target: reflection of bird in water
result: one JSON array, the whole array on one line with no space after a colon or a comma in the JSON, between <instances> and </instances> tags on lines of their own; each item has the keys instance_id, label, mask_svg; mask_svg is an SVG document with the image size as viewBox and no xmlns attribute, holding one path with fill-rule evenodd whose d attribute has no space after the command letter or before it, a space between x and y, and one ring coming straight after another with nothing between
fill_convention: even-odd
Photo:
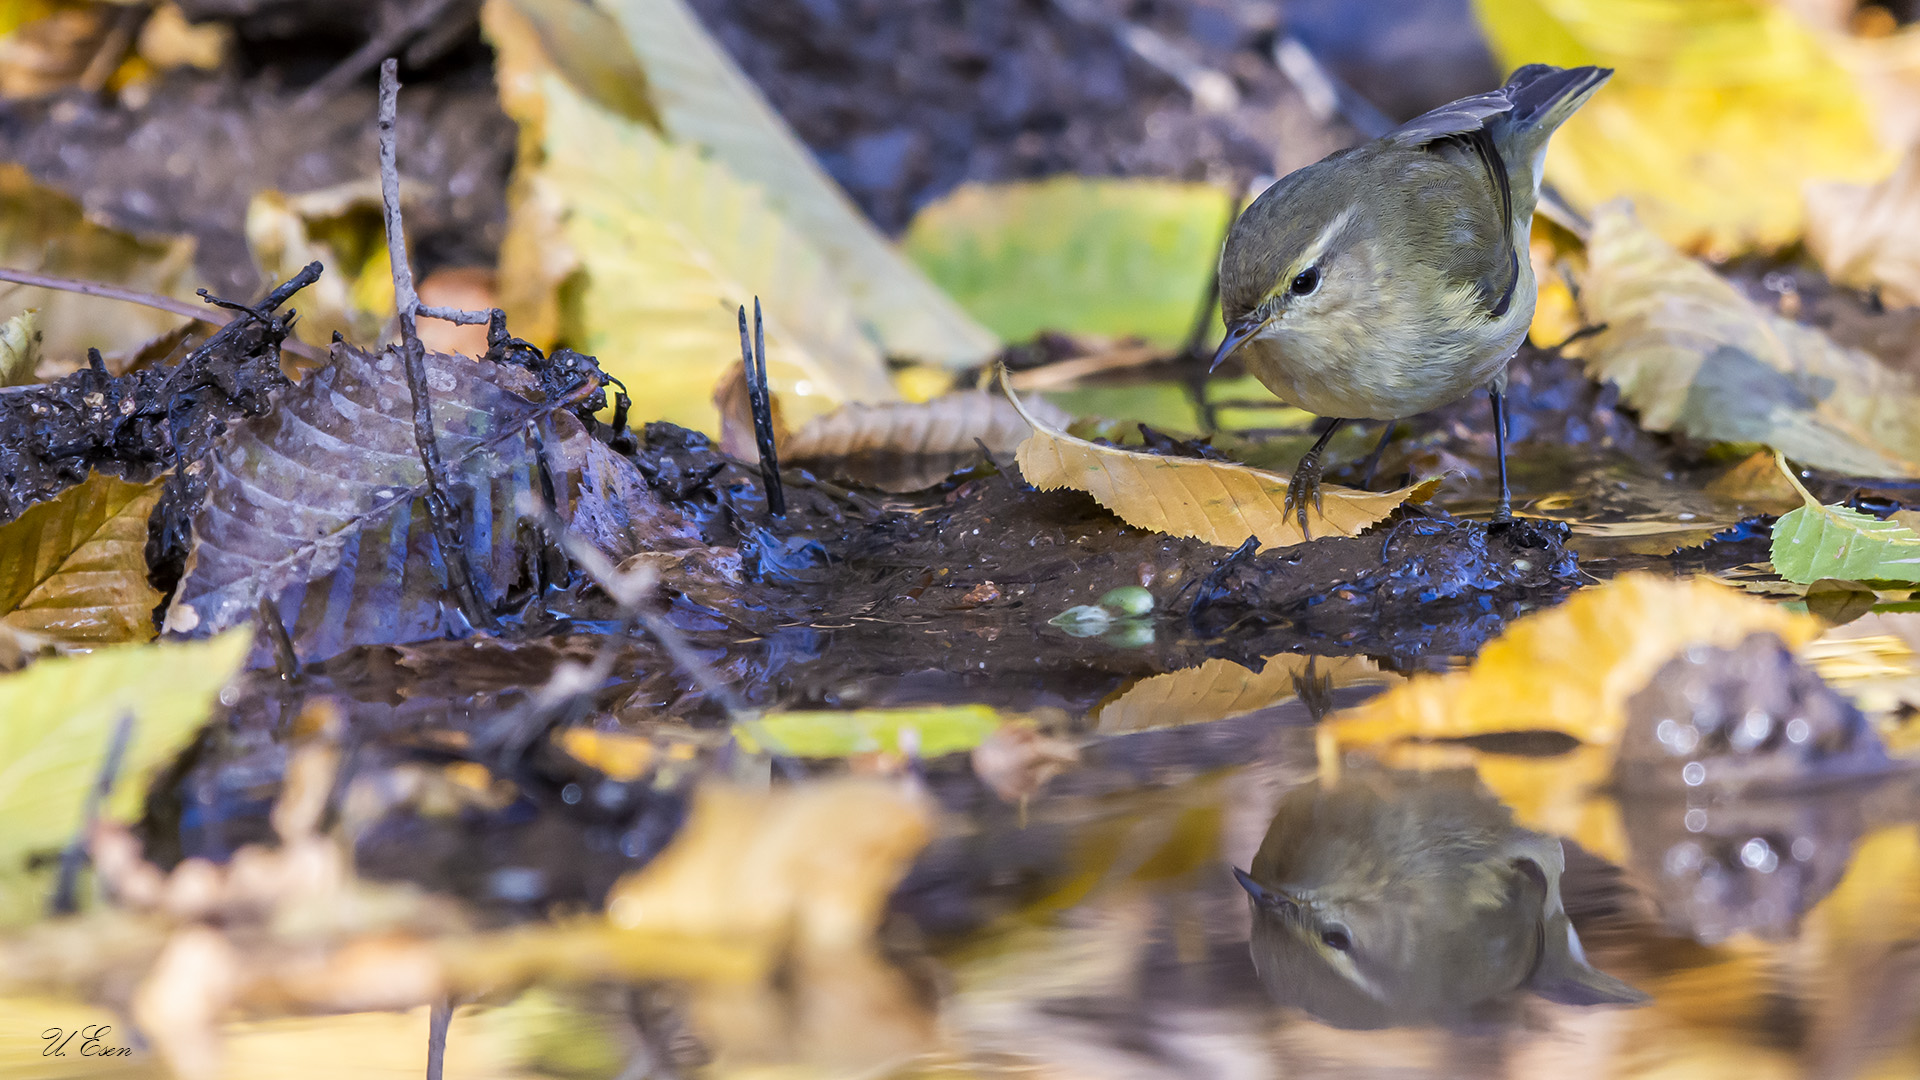
<instances>
[{"instance_id":1,"label":"reflection of bird in water","mask_svg":"<svg viewBox=\"0 0 1920 1080\"><path fill-rule=\"evenodd\" d=\"M1422 774L1378 771L1349 773L1336 784L1310 783L1284 797L1249 873L1234 871L1253 901L1252 955L1260 979L1271 996L1343 1028L1462 1022L1494 1017L1500 1004L1525 990L1568 1005L1641 1003L1646 995L1588 965L1559 893L1564 856L1559 840L1520 828L1471 773Z\"/></svg>"}]
</instances>

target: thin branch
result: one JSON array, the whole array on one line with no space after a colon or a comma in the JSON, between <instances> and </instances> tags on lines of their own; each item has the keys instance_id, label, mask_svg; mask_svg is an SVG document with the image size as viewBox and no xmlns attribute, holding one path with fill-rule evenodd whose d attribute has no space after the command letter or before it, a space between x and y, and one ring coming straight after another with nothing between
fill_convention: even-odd
<instances>
[{"instance_id":1,"label":"thin branch","mask_svg":"<svg viewBox=\"0 0 1920 1080\"><path fill-rule=\"evenodd\" d=\"M50 913L56 915L72 914L78 910L77 884L79 871L86 858L86 845L97 820L100 806L110 793L131 735L133 714L123 713L111 736L106 755L95 783L88 793L80 827L74 838L61 855L58 881L50 903Z\"/></svg>"},{"instance_id":2,"label":"thin branch","mask_svg":"<svg viewBox=\"0 0 1920 1080\"><path fill-rule=\"evenodd\" d=\"M739 326L743 362L765 496L769 512L775 518L785 517L786 508L783 484L780 476L765 353L764 326L760 304L756 296L754 310L753 337L749 338L746 310L743 304L739 309Z\"/></svg>"},{"instance_id":3,"label":"thin branch","mask_svg":"<svg viewBox=\"0 0 1920 1080\"><path fill-rule=\"evenodd\" d=\"M461 325L470 325L489 324L494 314L499 309L491 309L483 311L465 310L438 306L418 305L416 310L418 315Z\"/></svg>"},{"instance_id":4,"label":"thin branch","mask_svg":"<svg viewBox=\"0 0 1920 1080\"><path fill-rule=\"evenodd\" d=\"M448 579L449 589L472 627L490 630L498 625L475 589L466 550L459 536L435 434L425 367L425 352L417 331L418 299L407 254L402 224L396 142L398 82L396 59L387 59L381 64L378 124L380 169L386 232L401 339L400 351L412 399L415 438L428 482L427 507Z\"/></svg>"},{"instance_id":5,"label":"thin branch","mask_svg":"<svg viewBox=\"0 0 1920 1080\"><path fill-rule=\"evenodd\" d=\"M235 316L216 307L210 308L167 297L107 284L59 277L10 268L0 267L0 280L26 286L86 295L140 305L221 327L232 321ZM325 351L289 337L280 344L284 350L313 361L323 363L329 358ZM260 308L270 311L286 300L285 295L276 299L271 293ZM299 287L312 283L306 280Z\"/></svg>"},{"instance_id":6,"label":"thin branch","mask_svg":"<svg viewBox=\"0 0 1920 1080\"><path fill-rule=\"evenodd\" d=\"M426 1076L427 1080L442 1080L446 1045L452 1012L452 1000L444 997L432 1004L430 1011Z\"/></svg>"}]
</instances>

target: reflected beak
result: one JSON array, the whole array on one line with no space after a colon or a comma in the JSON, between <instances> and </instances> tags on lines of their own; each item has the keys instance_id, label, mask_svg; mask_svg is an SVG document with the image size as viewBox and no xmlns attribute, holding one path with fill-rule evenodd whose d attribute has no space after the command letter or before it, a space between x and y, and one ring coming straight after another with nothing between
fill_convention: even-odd
<instances>
[{"instance_id":1,"label":"reflected beak","mask_svg":"<svg viewBox=\"0 0 1920 1080\"><path fill-rule=\"evenodd\" d=\"M1214 356L1209 369L1210 373L1214 370L1250 338L1259 332L1266 322L1249 316L1237 319L1227 325L1225 335Z\"/></svg>"}]
</instances>

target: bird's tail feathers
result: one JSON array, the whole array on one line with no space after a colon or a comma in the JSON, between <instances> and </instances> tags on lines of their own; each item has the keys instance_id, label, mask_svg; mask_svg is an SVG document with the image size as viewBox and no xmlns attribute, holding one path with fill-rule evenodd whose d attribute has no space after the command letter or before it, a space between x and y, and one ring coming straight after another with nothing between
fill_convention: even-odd
<instances>
[{"instance_id":1,"label":"bird's tail feathers","mask_svg":"<svg viewBox=\"0 0 1920 1080\"><path fill-rule=\"evenodd\" d=\"M1544 64L1530 64L1516 69L1503 88L1512 104L1506 120L1516 132L1525 132L1535 139L1545 139L1611 77L1613 69L1590 66L1559 68Z\"/></svg>"}]
</instances>

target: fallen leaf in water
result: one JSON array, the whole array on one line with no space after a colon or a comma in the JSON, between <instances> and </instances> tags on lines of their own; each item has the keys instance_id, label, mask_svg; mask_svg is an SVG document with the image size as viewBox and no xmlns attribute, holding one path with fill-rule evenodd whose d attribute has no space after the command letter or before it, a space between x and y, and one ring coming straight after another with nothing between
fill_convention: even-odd
<instances>
[{"instance_id":1,"label":"fallen leaf in water","mask_svg":"<svg viewBox=\"0 0 1920 1080\"><path fill-rule=\"evenodd\" d=\"M148 518L160 495L164 480L138 485L96 472L83 483L33 507L0 529L0 622L60 644L102 644L148 640L154 636L153 614L163 598L148 582L145 552Z\"/></svg>"},{"instance_id":2,"label":"fallen leaf in water","mask_svg":"<svg viewBox=\"0 0 1920 1080\"><path fill-rule=\"evenodd\" d=\"M1253 535L1264 549L1300 543L1304 538L1295 515L1282 509L1289 480L1277 474L1230 462L1160 455L1091 443L1074 437L1036 417L1008 390L1008 396L1034 431L1019 447L1017 461L1025 481L1042 490L1069 488L1086 492L1130 525L1178 536L1191 537L1225 547L1236 547ZM1309 520L1315 536L1352 536L1384 518L1403 502L1426 498L1439 483L1432 480L1391 492L1373 493L1323 485L1324 509L1311 511Z\"/></svg>"},{"instance_id":3,"label":"fallen leaf in water","mask_svg":"<svg viewBox=\"0 0 1920 1080\"><path fill-rule=\"evenodd\" d=\"M1626 698L1642 689L1660 667L1690 645L1733 646L1754 632L1772 632L1796 648L1819 634L1820 621L1701 578L1673 580L1635 573L1577 593L1558 607L1521 618L1485 647L1470 669L1441 675L1417 675L1399 687L1331 718L1331 729L1342 745L1378 745L1409 738L1456 738L1507 732L1558 731L1589 743L1610 745L1622 730Z\"/></svg>"},{"instance_id":4,"label":"fallen leaf in water","mask_svg":"<svg viewBox=\"0 0 1920 1080\"><path fill-rule=\"evenodd\" d=\"M1828 277L1838 283L1862 290L1876 290L1899 306L1920 304L1920 145L1909 150L1893 175L1872 185L1832 183L1809 185L1806 190L1807 216L1806 245Z\"/></svg>"},{"instance_id":5,"label":"fallen leaf in water","mask_svg":"<svg viewBox=\"0 0 1920 1080\"><path fill-rule=\"evenodd\" d=\"M578 261L560 334L574 347L602 358L604 370L634 388L644 419L662 419L717 434L717 417L710 395L728 367L740 365L741 343L736 311L760 298L765 310L769 381L794 419L812 416L846 401L888 402L896 397L879 352L862 332L841 284L809 239L779 218L762 191L729 175L724 166L691 147L666 143L653 129L598 108L553 74L539 78L539 115L526 106L515 118L538 133L538 155L520 160L513 227L540 234L527 246L502 248L501 280L561 280L538 262L552 257L547 245L557 242ZM525 303L509 293L503 303Z\"/></svg>"},{"instance_id":6,"label":"fallen leaf in water","mask_svg":"<svg viewBox=\"0 0 1920 1080\"><path fill-rule=\"evenodd\" d=\"M199 279L194 267L195 243L191 237L136 237L92 222L77 201L38 184L18 164L0 164L0 264L39 273L121 286L199 304L193 290ZM9 284L0 295L0 318L9 318L29 308L38 308L43 335L42 353L52 362L69 370L85 364L85 351L90 345L109 355L129 351L176 328L183 320L180 316L113 299Z\"/></svg>"},{"instance_id":7,"label":"fallen leaf in water","mask_svg":"<svg viewBox=\"0 0 1920 1080\"><path fill-rule=\"evenodd\" d=\"M1475 0L1475 8L1492 49L1505 69L1538 62L1567 66L1594 64L1614 68L1614 78L1554 135L1546 157L1545 178L1577 205L1588 209L1620 196L1631 196L1651 228L1671 244L1719 256L1788 244L1799 237L1803 224L1801 186L1809 180L1871 181L1885 175L1893 160L1877 138L1858 84L1821 39L1778 3L1762 0L1622 5L1614 0Z\"/></svg>"},{"instance_id":8,"label":"fallen leaf in water","mask_svg":"<svg viewBox=\"0 0 1920 1080\"><path fill-rule=\"evenodd\" d=\"M623 28L648 77L649 92L669 138L711 157L725 172L763 190L769 206L821 256L858 316L885 354L968 368L984 362L1000 343L889 243L831 178L682 0L607 0L601 5Z\"/></svg>"},{"instance_id":9,"label":"fallen leaf in water","mask_svg":"<svg viewBox=\"0 0 1920 1080\"><path fill-rule=\"evenodd\" d=\"M1830 578L1856 582L1920 582L1920 534L1900 522L1882 519L1844 506L1824 506L1816 500L1782 459L1778 465L1802 497L1803 505L1781 516L1773 527L1770 558L1778 574L1791 581L1808 584ZM1809 606L1815 601L1810 591Z\"/></svg>"},{"instance_id":10,"label":"fallen leaf in water","mask_svg":"<svg viewBox=\"0 0 1920 1080\"><path fill-rule=\"evenodd\" d=\"M138 815L153 769L171 759L208 718L219 691L237 670L249 646L249 633L238 632L203 642L116 646L79 657L45 659L0 679L0 817L8 824L0 838L0 926L26 922L44 910L55 874L51 864L28 870L27 858L58 853L82 826L87 793L96 782L118 722L130 713L135 719L112 794L102 811L123 821Z\"/></svg>"},{"instance_id":11,"label":"fallen leaf in water","mask_svg":"<svg viewBox=\"0 0 1920 1080\"><path fill-rule=\"evenodd\" d=\"M251 621L262 598L275 602L295 642L309 658L334 654L350 644L422 640L465 624L448 591L445 567L424 501L426 484L413 429L412 400L397 346L374 353L336 344L332 361L285 393L272 412L233 427L217 447L208 465L209 495L196 515L186 571L166 616L170 632L204 634ZM456 484L456 519L482 604L498 604L524 571L521 494L538 490L537 444L558 449L579 426L557 400L538 401L532 376L521 368L435 353L425 357L436 435L447 472ZM557 478L570 469L556 460L549 469ZM574 509L563 491L561 513Z\"/></svg>"},{"instance_id":12,"label":"fallen leaf in water","mask_svg":"<svg viewBox=\"0 0 1920 1080\"><path fill-rule=\"evenodd\" d=\"M1383 670L1365 657L1312 657L1290 654L1267 657L1263 668L1257 673L1240 664L1224 659L1210 659L1194 667L1141 679L1098 708L1095 719L1097 730L1106 735L1219 720L1239 716L1295 698L1304 683L1326 681L1323 685L1333 688L1364 683L1388 684L1400 678Z\"/></svg>"},{"instance_id":13,"label":"fallen leaf in water","mask_svg":"<svg viewBox=\"0 0 1920 1080\"><path fill-rule=\"evenodd\" d=\"M1840 347L1815 328L1788 321L1756 306L1729 282L1668 246L1620 206L1609 205L1596 213L1580 299L1589 322L1606 328L1567 347L1566 352L1584 360L1591 375L1618 383L1624 400L1639 411L1641 425L1652 431L1679 431L1701 440L1766 443L1805 464L1853 476L1920 476L1920 378L1889 367L1862 351Z\"/></svg>"},{"instance_id":14,"label":"fallen leaf in water","mask_svg":"<svg viewBox=\"0 0 1920 1080\"><path fill-rule=\"evenodd\" d=\"M1003 338L1022 342L1042 331L1141 337L1165 350L1182 347L1203 310L1214 266L1233 208L1229 193L1214 185L1159 180L1059 177L1041 181L964 185L919 211L906 233L905 248L938 284Z\"/></svg>"},{"instance_id":15,"label":"fallen leaf in water","mask_svg":"<svg viewBox=\"0 0 1920 1080\"><path fill-rule=\"evenodd\" d=\"M736 727L735 737L748 752L766 752L786 756L820 758L843 757L871 753L907 753L929 759L973 748L1005 722L1000 713L985 705L950 706L884 709L785 711L766 713L753 723Z\"/></svg>"},{"instance_id":16,"label":"fallen leaf in water","mask_svg":"<svg viewBox=\"0 0 1920 1080\"><path fill-rule=\"evenodd\" d=\"M0 324L0 387L25 385L33 382L38 365L44 336L40 326L37 310L30 308Z\"/></svg>"},{"instance_id":17,"label":"fallen leaf in water","mask_svg":"<svg viewBox=\"0 0 1920 1080\"><path fill-rule=\"evenodd\" d=\"M1003 394L966 389L922 403L849 404L810 421L779 443L778 455L783 463L803 464L846 480L894 493L917 491L941 482L961 466L980 459L982 442L991 454L1013 454L1033 430ZM1043 421L1063 428L1071 418L1045 400L1032 400L1023 407ZM758 460L757 450L748 460Z\"/></svg>"}]
</instances>

